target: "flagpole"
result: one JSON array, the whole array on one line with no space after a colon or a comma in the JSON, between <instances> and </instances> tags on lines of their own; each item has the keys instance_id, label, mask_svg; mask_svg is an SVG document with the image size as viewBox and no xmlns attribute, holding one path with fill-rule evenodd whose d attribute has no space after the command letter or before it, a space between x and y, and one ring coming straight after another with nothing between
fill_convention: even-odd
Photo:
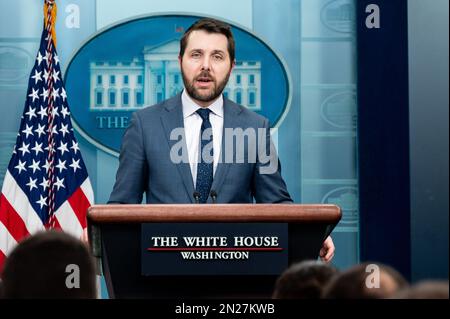
<instances>
[{"instance_id":1,"label":"flagpole","mask_svg":"<svg viewBox=\"0 0 450 319\"><path fill-rule=\"evenodd\" d=\"M45 25L48 35L46 40L47 42L47 50L46 55L48 59L47 62L48 67L47 70L50 76L47 78L48 96L49 101L47 110L48 122L48 144L49 150L47 159L50 166L47 174L47 178L49 182L49 200L48 204L49 210L49 218L47 228L55 228L55 192L54 190L55 176L54 172L55 168L54 164L55 154L55 146L53 130L54 130L54 113L53 109L54 103L53 95L51 93L54 85L53 70L53 45L54 21L52 13L56 8L55 0L45 0L45 4L44 6L47 10L45 17Z\"/></svg>"},{"instance_id":2,"label":"flagpole","mask_svg":"<svg viewBox=\"0 0 450 319\"><path fill-rule=\"evenodd\" d=\"M55 26L56 20L57 8L55 0L44 0L44 26L46 27L48 32L51 32L51 34L54 46L56 47L56 35ZM50 28L49 30L48 28L48 24Z\"/></svg>"}]
</instances>

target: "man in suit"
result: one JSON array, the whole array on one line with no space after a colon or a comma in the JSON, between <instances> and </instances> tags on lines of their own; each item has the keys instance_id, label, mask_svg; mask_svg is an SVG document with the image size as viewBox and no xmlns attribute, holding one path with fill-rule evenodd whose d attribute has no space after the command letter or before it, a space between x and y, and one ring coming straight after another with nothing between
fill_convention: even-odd
<instances>
[{"instance_id":1,"label":"man in suit","mask_svg":"<svg viewBox=\"0 0 450 319\"><path fill-rule=\"evenodd\" d=\"M147 203L253 203L288 203L292 201L281 175L281 170L276 152L270 137L270 127L267 119L223 97L222 93L227 83L235 63L234 41L231 29L228 25L214 19L202 19L193 24L185 33L180 42L179 62L185 88L181 94L153 106L145 108L134 113L122 142L119 167L109 203L141 203L145 191ZM321 251L321 257L328 261L333 257L334 247L332 240L328 236Z\"/></svg>"}]
</instances>

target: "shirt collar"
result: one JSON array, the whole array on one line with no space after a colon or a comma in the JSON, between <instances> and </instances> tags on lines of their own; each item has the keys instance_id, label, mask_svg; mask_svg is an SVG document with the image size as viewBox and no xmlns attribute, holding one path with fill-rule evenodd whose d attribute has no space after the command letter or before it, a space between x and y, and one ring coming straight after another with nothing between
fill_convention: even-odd
<instances>
[{"instance_id":1,"label":"shirt collar","mask_svg":"<svg viewBox=\"0 0 450 319\"><path fill-rule=\"evenodd\" d=\"M182 102L183 118L186 118L190 116L194 113L200 108L202 108L202 107L195 103L192 99L187 93L185 89L184 89L181 96ZM223 117L223 98L222 94L207 108L209 109L216 115Z\"/></svg>"}]
</instances>

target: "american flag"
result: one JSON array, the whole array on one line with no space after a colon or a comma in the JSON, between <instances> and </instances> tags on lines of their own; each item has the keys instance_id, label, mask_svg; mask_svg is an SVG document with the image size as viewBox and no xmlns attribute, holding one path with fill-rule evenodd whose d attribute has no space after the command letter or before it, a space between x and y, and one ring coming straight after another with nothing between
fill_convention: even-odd
<instances>
[{"instance_id":1,"label":"american flag","mask_svg":"<svg viewBox=\"0 0 450 319\"><path fill-rule=\"evenodd\" d=\"M60 229L79 238L85 229L87 208L93 204L94 195L85 165L81 156L79 146L74 135L66 93L63 84L59 60L54 44L51 23L47 23L42 33L40 46L35 63L30 75L24 110L14 150L6 172L0 197L0 274L5 259L18 242L30 235L49 228ZM52 1L47 0L48 12L46 21L51 21Z\"/></svg>"}]
</instances>

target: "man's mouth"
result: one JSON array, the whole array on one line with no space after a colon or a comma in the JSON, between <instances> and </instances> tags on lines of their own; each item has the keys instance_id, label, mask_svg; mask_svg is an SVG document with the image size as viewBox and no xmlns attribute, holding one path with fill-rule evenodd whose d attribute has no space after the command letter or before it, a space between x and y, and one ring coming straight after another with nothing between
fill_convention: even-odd
<instances>
[{"instance_id":1,"label":"man's mouth","mask_svg":"<svg viewBox=\"0 0 450 319\"><path fill-rule=\"evenodd\" d=\"M197 82L208 83L214 81L210 78L206 77L199 77L198 79L197 77Z\"/></svg>"},{"instance_id":2,"label":"man's mouth","mask_svg":"<svg viewBox=\"0 0 450 319\"><path fill-rule=\"evenodd\" d=\"M199 89L210 89L211 86L213 82L214 82L212 78L208 77L198 77L196 80L196 84Z\"/></svg>"}]
</instances>

